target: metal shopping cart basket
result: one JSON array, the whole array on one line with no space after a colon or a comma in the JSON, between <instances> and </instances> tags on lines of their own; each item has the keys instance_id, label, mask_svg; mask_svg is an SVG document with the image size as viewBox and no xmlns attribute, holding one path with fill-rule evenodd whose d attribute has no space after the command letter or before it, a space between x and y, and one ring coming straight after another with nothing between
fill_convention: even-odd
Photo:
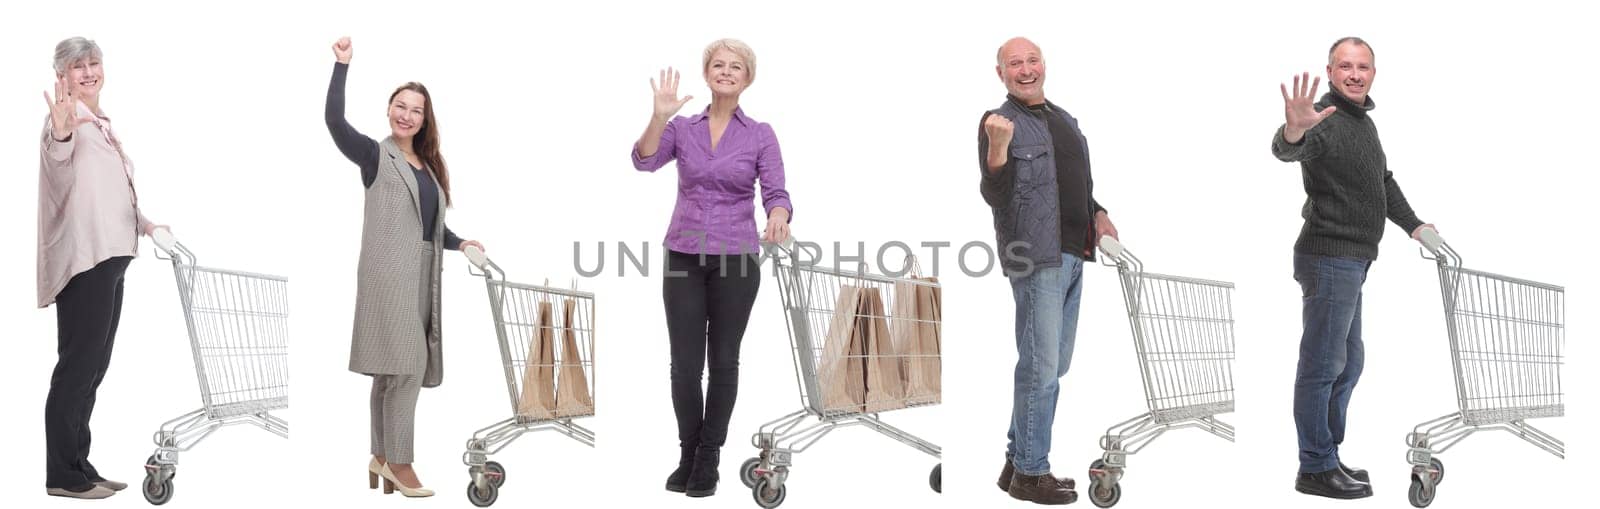
<instances>
[{"instance_id":1,"label":"metal shopping cart basket","mask_svg":"<svg viewBox=\"0 0 1600 509\"><path fill-rule=\"evenodd\" d=\"M153 234L159 259L172 261L180 300L184 314L203 406L163 423L152 438L157 447L145 463L144 496L150 504L161 505L172 499L179 455L222 427L249 423L287 439L289 423L269 412L288 408L288 303L287 278L197 266L195 256L163 228Z\"/></svg>"},{"instance_id":2,"label":"metal shopping cart basket","mask_svg":"<svg viewBox=\"0 0 1600 509\"><path fill-rule=\"evenodd\" d=\"M1459 411L1417 425L1407 436L1408 460L1413 466L1408 497L1414 507L1429 506L1445 473L1442 462L1435 457L1476 431L1504 430L1556 456L1564 458L1564 443L1526 423L1526 419L1563 416L1564 412L1560 375L1564 344L1565 299L1562 287L1468 269L1461 264L1461 257L1432 229L1424 229L1421 236L1427 252L1422 257L1436 261L1443 302Z\"/></svg>"},{"instance_id":3,"label":"metal shopping cart basket","mask_svg":"<svg viewBox=\"0 0 1600 509\"><path fill-rule=\"evenodd\" d=\"M914 326L929 326L937 334L938 322L892 314L893 299L900 299L906 288L937 289L939 284L930 279L912 277L898 278L818 266L798 260L797 244L792 239L783 246L768 245L774 263L793 356L802 409L762 425L751 439L760 454L743 462L739 475L761 508L778 507L785 499L793 455L804 451L833 431L848 426L862 425L939 459L941 447L884 423L878 415L885 408L910 408L938 404L938 395L905 395L891 400L877 399L870 405L855 403L840 405L829 402L824 386L838 370L830 370L828 365L852 359L869 362L889 357L901 362L939 362L938 351L911 356L851 354L830 350L824 343L838 327L838 320L878 319L892 329ZM882 299L884 315L870 316L835 307L846 288L853 292L872 292ZM941 490L941 463L930 472L930 484L935 493ZM816 417L818 422L805 425L809 417Z\"/></svg>"},{"instance_id":4,"label":"metal shopping cart basket","mask_svg":"<svg viewBox=\"0 0 1600 509\"><path fill-rule=\"evenodd\" d=\"M477 507L488 507L497 500L499 487L505 482L506 470L499 462L488 460L489 455L496 454L525 433L550 430L560 433L591 447L595 441L595 433L577 424L573 420L594 415L594 295L588 292L517 283L506 280L504 271L474 246L463 250L475 270L469 268L470 273L484 278L499 345L507 390L513 416L478 430L467 443L463 458L472 479L467 486L467 498ZM582 376L560 376L553 379L560 383L577 382L560 393L584 393L589 399L572 404L564 401L552 408L530 410L531 392L540 387L531 387L527 374L536 370L565 371L573 375L581 372ZM541 341L555 342L556 336L569 343L569 348L552 347L547 357L531 351ZM552 384L549 394L557 394Z\"/></svg>"},{"instance_id":5,"label":"metal shopping cart basket","mask_svg":"<svg viewBox=\"0 0 1600 509\"><path fill-rule=\"evenodd\" d=\"M1102 265L1117 266L1149 411L1109 428L1099 442L1104 454L1089 467L1089 498L1096 507L1112 507L1121 497L1120 479L1125 471L1127 456L1138 452L1162 434L1176 429L1197 428L1233 442L1235 429L1215 416L1234 411L1234 388L1232 366L1235 354L1231 300L1234 284L1145 272L1141 261L1114 238L1102 237L1099 245L1105 256Z\"/></svg>"}]
</instances>

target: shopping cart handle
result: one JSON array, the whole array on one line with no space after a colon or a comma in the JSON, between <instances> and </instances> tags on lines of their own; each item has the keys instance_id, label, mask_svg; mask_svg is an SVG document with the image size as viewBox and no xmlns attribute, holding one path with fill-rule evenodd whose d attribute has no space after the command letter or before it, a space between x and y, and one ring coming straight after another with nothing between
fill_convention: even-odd
<instances>
[{"instance_id":1,"label":"shopping cart handle","mask_svg":"<svg viewBox=\"0 0 1600 509\"><path fill-rule=\"evenodd\" d=\"M1435 256L1439 255L1444 244L1444 240L1434 228L1423 228L1419 235L1420 241L1427 250Z\"/></svg>"},{"instance_id":2,"label":"shopping cart handle","mask_svg":"<svg viewBox=\"0 0 1600 509\"><path fill-rule=\"evenodd\" d=\"M778 243L766 242L762 243L763 247L776 247L780 248L787 253L793 253L796 242L795 237L791 235L783 241ZM761 236L765 237L765 232L763 232Z\"/></svg>"},{"instance_id":3,"label":"shopping cart handle","mask_svg":"<svg viewBox=\"0 0 1600 509\"><path fill-rule=\"evenodd\" d=\"M177 242L174 235L166 228L155 228L151 234L152 239L159 248L170 256L176 252Z\"/></svg>"},{"instance_id":4,"label":"shopping cart handle","mask_svg":"<svg viewBox=\"0 0 1600 509\"><path fill-rule=\"evenodd\" d=\"M1108 235L1100 236L1099 244L1099 248L1108 256L1112 258L1121 258L1124 252L1124 246L1116 239Z\"/></svg>"},{"instance_id":5,"label":"shopping cart handle","mask_svg":"<svg viewBox=\"0 0 1600 509\"><path fill-rule=\"evenodd\" d=\"M468 258L469 262L480 270L487 270L489 264L489 260L482 250L476 246L469 245L462 249L463 254Z\"/></svg>"}]
</instances>

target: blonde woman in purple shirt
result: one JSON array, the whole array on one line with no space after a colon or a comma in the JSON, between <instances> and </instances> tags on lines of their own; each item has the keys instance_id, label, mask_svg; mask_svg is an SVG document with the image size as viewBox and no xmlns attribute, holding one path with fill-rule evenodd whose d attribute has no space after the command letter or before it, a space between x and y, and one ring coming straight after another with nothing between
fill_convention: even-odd
<instances>
[{"instance_id":1,"label":"blonde woman in purple shirt","mask_svg":"<svg viewBox=\"0 0 1600 509\"><path fill-rule=\"evenodd\" d=\"M631 153L635 168L653 172L676 159L679 185L676 205L665 239L668 259L663 291L671 352L671 392L678 426L681 454L678 468L668 477L665 489L695 497L714 495L718 481L719 449L725 442L737 391L739 346L760 284L758 256L760 242L782 242L788 239L792 208L784 183L783 165L778 143L770 125L752 120L738 107L739 96L755 79L756 60L752 50L740 40L724 39L708 44L703 55L703 75L712 93L711 105L692 117L675 115L693 96L678 97L679 73L669 68L651 82L654 98L653 116ZM767 220L764 233L757 235L753 199L758 183ZM702 394L701 377L708 363L710 375L706 390Z\"/></svg>"}]
</instances>

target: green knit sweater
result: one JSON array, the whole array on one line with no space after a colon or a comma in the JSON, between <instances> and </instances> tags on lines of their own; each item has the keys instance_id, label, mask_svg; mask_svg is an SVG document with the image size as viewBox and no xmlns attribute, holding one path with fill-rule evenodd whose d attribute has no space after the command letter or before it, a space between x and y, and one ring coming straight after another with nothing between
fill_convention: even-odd
<instances>
[{"instance_id":1,"label":"green knit sweater","mask_svg":"<svg viewBox=\"0 0 1600 509\"><path fill-rule=\"evenodd\" d=\"M1336 91L1328 91L1316 104L1319 111L1331 105L1337 106L1337 112L1306 132L1300 143L1292 144L1285 142L1282 125L1277 131L1272 142L1272 153L1283 162L1300 162L1304 189L1307 195L1301 214L1305 221L1295 247L1295 252L1301 254L1351 257L1375 261L1386 217L1409 234L1424 222L1417 218L1389 170L1374 122L1368 114L1375 106L1370 96L1364 105L1358 106Z\"/></svg>"}]
</instances>

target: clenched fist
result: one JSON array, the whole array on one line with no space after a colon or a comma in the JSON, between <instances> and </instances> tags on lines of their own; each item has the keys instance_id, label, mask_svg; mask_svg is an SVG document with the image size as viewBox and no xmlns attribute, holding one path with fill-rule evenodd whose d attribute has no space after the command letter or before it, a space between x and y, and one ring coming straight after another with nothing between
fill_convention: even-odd
<instances>
[{"instance_id":1,"label":"clenched fist","mask_svg":"<svg viewBox=\"0 0 1600 509\"><path fill-rule=\"evenodd\" d=\"M991 114L984 121L984 129L989 139L989 144L991 147L996 146L1004 147L1008 146L1012 138L1014 125L1011 121L999 114Z\"/></svg>"},{"instance_id":2,"label":"clenched fist","mask_svg":"<svg viewBox=\"0 0 1600 509\"><path fill-rule=\"evenodd\" d=\"M332 48L338 62L345 64L349 64L353 53L351 38L347 36L339 39L333 44Z\"/></svg>"},{"instance_id":3,"label":"clenched fist","mask_svg":"<svg viewBox=\"0 0 1600 509\"><path fill-rule=\"evenodd\" d=\"M1008 163L1009 146L1013 136L1014 125L1010 120L998 114L990 114L983 119L983 129L988 139L987 151L985 155L987 168L991 172L998 172Z\"/></svg>"}]
</instances>

